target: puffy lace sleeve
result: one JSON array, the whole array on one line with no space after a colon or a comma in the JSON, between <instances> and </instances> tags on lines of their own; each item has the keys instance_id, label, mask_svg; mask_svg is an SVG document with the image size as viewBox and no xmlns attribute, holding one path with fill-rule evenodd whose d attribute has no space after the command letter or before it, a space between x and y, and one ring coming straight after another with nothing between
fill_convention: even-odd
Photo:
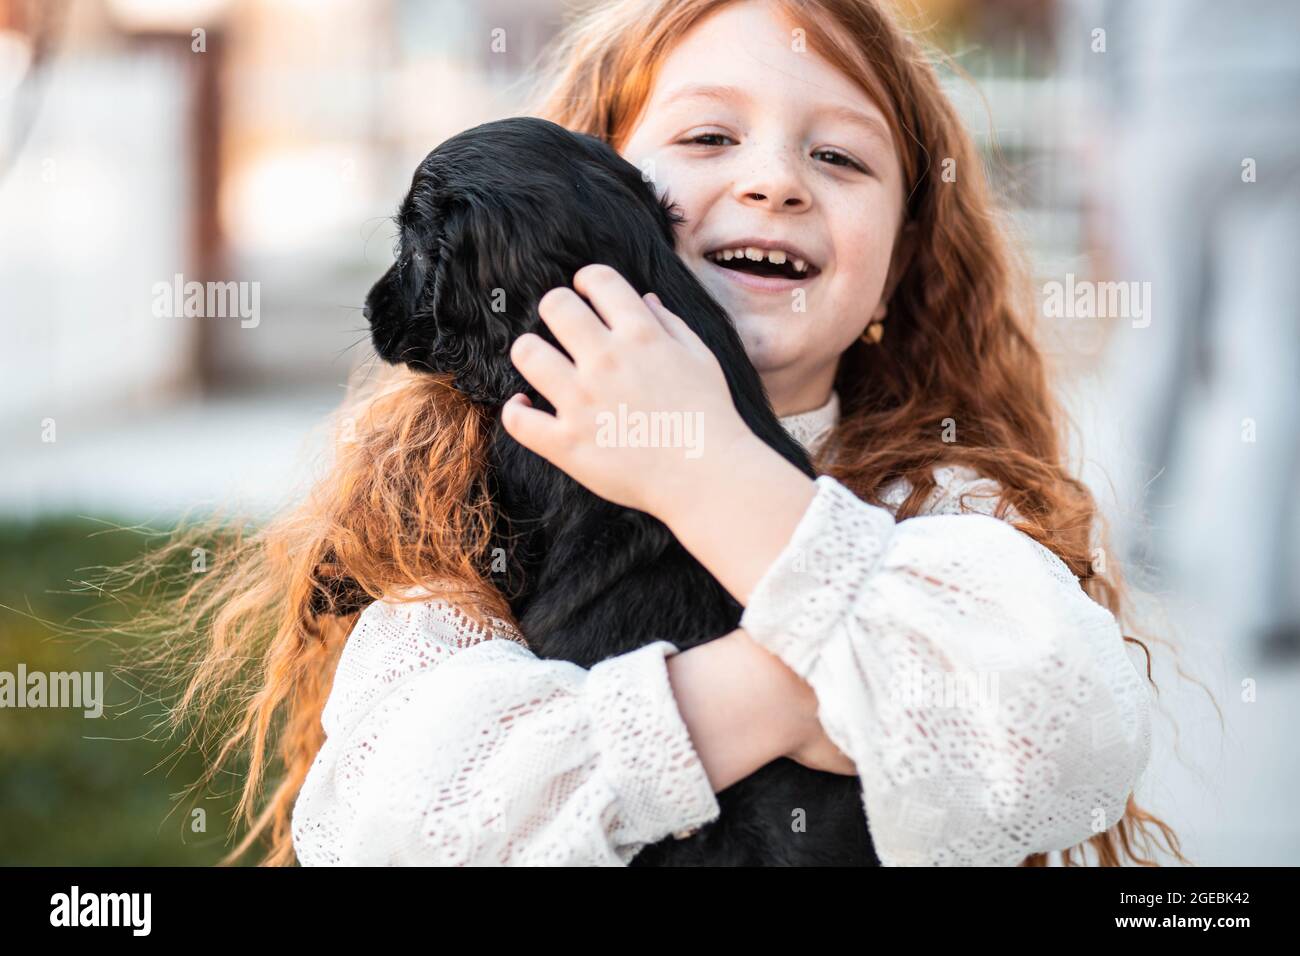
<instances>
[{"instance_id":1,"label":"puffy lace sleeve","mask_svg":"<svg viewBox=\"0 0 1300 956\"><path fill-rule=\"evenodd\" d=\"M754 589L741 622L746 631L807 680L818 695L820 719L828 736L857 765L868 822L878 854L885 865L1016 865L1029 854L1071 847L1118 822L1150 753L1150 697L1111 614L1089 598L1063 562L1032 539L988 513L997 496L995 483L964 481L960 473L942 469L926 514L896 523L889 509L869 505L829 476L818 478L816 494L787 546Z\"/></svg>"},{"instance_id":2,"label":"puffy lace sleeve","mask_svg":"<svg viewBox=\"0 0 1300 956\"><path fill-rule=\"evenodd\" d=\"M292 834L296 854L303 865L626 865L644 845L715 819L721 810L679 713L664 663L678 648L664 640L605 661L588 670L567 662L538 659L508 625L486 631L442 600L411 603L376 602L363 611L343 651L322 721L326 736L292 811Z\"/></svg>"}]
</instances>

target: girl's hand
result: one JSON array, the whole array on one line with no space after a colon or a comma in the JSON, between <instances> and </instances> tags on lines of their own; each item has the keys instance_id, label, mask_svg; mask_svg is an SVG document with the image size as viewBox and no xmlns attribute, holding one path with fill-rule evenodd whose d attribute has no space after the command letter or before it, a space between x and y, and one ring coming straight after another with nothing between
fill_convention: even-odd
<instances>
[{"instance_id":1,"label":"girl's hand","mask_svg":"<svg viewBox=\"0 0 1300 956\"><path fill-rule=\"evenodd\" d=\"M785 755L789 758L811 769L844 775L855 776L859 773L854 762L848 757L830 740L818 721L801 745Z\"/></svg>"},{"instance_id":2,"label":"girl's hand","mask_svg":"<svg viewBox=\"0 0 1300 956\"><path fill-rule=\"evenodd\" d=\"M666 309L652 294L643 299L614 268L593 263L575 273L574 286L551 289L539 302L539 315L571 358L532 332L517 338L510 355L517 369L555 408L554 416L533 407L523 394L515 394L502 409L502 425L518 442L553 463L600 497L668 521L672 504L688 496L690 487L715 476L731 448L753 436L736 411L718 360L680 318Z\"/></svg>"},{"instance_id":3,"label":"girl's hand","mask_svg":"<svg viewBox=\"0 0 1300 956\"><path fill-rule=\"evenodd\" d=\"M786 688L783 696L789 703L788 718L793 733L786 739L794 741L794 745L782 755L814 770L846 775L857 775L856 764L832 742L826 733L819 717L819 701L811 685L769 652L755 644L742 628L734 633L743 635L756 652L767 655L773 667L778 668Z\"/></svg>"},{"instance_id":4,"label":"girl's hand","mask_svg":"<svg viewBox=\"0 0 1300 956\"><path fill-rule=\"evenodd\" d=\"M782 756L788 756L813 769L856 776L856 767L826 740L817 716L817 699L811 687L777 657L758 644L741 628L668 657L666 664L677 707L715 792L721 791Z\"/></svg>"},{"instance_id":5,"label":"girl's hand","mask_svg":"<svg viewBox=\"0 0 1300 956\"><path fill-rule=\"evenodd\" d=\"M644 301L615 269L598 263L577 271L573 286L549 290L539 303L540 316L572 359L533 333L518 337L510 355L521 374L556 408L554 416L535 408L521 395L512 396L502 409L502 427L523 446L544 457L603 499L648 513L664 522L688 551L742 604L784 547L815 494L814 482L753 434L737 412L718 361L683 321L649 296Z\"/></svg>"}]
</instances>

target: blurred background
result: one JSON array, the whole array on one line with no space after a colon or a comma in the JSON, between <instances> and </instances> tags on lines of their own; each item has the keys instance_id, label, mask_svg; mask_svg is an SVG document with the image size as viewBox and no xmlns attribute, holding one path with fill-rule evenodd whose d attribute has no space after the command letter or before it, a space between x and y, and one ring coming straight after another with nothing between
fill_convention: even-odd
<instances>
[{"instance_id":1,"label":"blurred background","mask_svg":"<svg viewBox=\"0 0 1300 956\"><path fill-rule=\"evenodd\" d=\"M84 612L89 571L129 559L186 511L228 504L265 516L301 490L322 450L321 423L340 401L348 374L371 355L360 307L366 289L392 262L392 214L418 160L450 134L522 110L530 65L566 18L567 5L551 0L0 0L0 670L108 670L108 718L88 721L77 711L0 709L0 864L212 863L222 852L230 802L214 797L205 829L173 800L201 766L147 738L149 710L112 671L109 649L69 638L63 626ZM1153 645L1160 700L1154 755L1138 799L1176 828L1195 864L1299 864L1300 720L1300 269L1300 43L1300 6L1291 2L922 0L905 5L915 26L954 61L944 74L1034 260L1043 332L1077 426L1076 463L1108 511L1114 542L1096 560L1120 562L1137 588L1146 633L1170 643ZM237 282L226 317L184 316L182 283ZM1091 309L1077 290L1094 289L1103 305Z\"/></svg>"}]
</instances>

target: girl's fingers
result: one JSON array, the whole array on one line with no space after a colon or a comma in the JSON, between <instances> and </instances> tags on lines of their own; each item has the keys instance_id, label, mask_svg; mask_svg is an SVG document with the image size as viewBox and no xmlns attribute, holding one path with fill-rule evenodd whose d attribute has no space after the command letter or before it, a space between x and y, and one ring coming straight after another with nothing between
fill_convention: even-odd
<instances>
[{"instance_id":1,"label":"girl's fingers","mask_svg":"<svg viewBox=\"0 0 1300 956\"><path fill-rule=\"evenodd\" d=\"M680 316L665 307L654 292L650 292L644 297L652 313L670 335L676 340L688 348L705 348L702 341Z\"/></svg>"},{"instance_id":2,"label":"girl's fingers","mask_svg":"<svg viewBox=\"0 0 1300 956\"><path fill-rule=\"evenodd\" d=\"M560 352L535 333L525 333L516 339L510 350L511 360L521 375L557 409L563 404L563 399L573 388L576 370L573 364Z\"/></svg>"},{"instance_id":3,"label":"girl's fingers","mask_svg":"<svg viewBox=\"0 0 1300 956\"><path fill-rule=\"evenodd\" d=\"M581 362L583 356L604 347L609 331L601 319L578 293L567 287L561 286L550 290L538 302L538 314L561 345L576 362Z\"/></svg>"},{"instance_id":4,"label":"girl's fingers","mask_svg":"<svg viewBox=\"0 0 1300 956\"><path fill-rule=\"evenodd\" d=\"M516 393L502 406L501 423L507 432L521 445L548 460L552 460L561 443L560 426L554 416L535 408L523 393Z\"/></svg>"},{"instance_id":5,"label":"girl's fingers","mask_svg":"<svg viewBox=\"0 0 1300 956\"><path fill-rule=\"evenodd\" d=\"M611 266L600 264L593 264L581 268L574 276L574 288L588 299L611 330L618 332L628 332L652 330L659 326L646 303L621 274Z\"/></svg>"}]
</instances>

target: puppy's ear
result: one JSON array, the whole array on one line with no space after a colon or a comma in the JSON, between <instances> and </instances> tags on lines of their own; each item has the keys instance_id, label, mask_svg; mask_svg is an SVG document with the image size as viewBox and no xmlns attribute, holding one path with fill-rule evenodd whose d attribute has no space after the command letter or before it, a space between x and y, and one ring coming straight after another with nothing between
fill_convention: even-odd
<instances>
[{"instance_id":1,"label":"puppy's ear","mask_svg":"<svg viewBox=\"0 0 1300 956\"><path fill-rule=\"evenodd\" d=\"M436 259L427 263L419 325L433 334L428 342L427 366L434 371L453 374L455 387L471 400L486 405L500 405L523 384L509 357L509 348L523 327L525 299L512 273L512 261L520 257L520 247L512 247L508 237L521 235L522 230L512 229L505 215L477 204L465 204L448 211L442 219ZM522 268L527 269L530 261L524 258Z\"/></svg>"},{"instance_id":2,"label":"puppy's ear","mask_svg":"<svg viewBox=\"0 0 1300 956\"><path fill-rule=\"evenodd\" d=\"M508 260L511 250L501 245L505 231L481 211L465 203L439 207L427 201L409 202L403 214L403 235L398 259L367 295L367 312L377 353L389 363L403 363L416 370L452 374L455 387L473 401L497 406L524 385L507 354L520 323L521 298L507 279L497 275L497 264Z\"/></svg>"}]
</instances>

